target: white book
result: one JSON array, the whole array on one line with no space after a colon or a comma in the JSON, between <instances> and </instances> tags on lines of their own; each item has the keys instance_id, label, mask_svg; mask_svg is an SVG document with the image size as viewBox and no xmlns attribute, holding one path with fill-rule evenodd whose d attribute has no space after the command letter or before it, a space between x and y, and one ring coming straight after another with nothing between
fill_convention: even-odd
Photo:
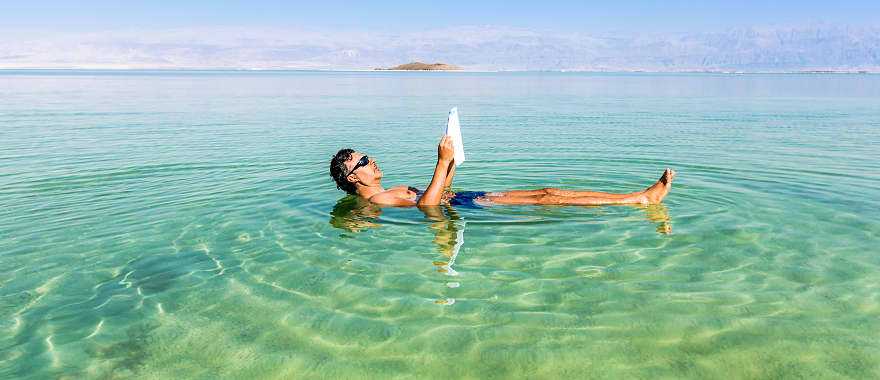
<instances>
[{"instance_id":1,"label":"white book","mask_svg":"<svg viewBox=\"0 0 880 380\"><path fill-rule=\"evenodd\" d=\"M445 131L445 134L452 137L452 141L454 149L454 162L456 167L465 161L465 157L462 138L457 107L455 107L450 110Z\"/></svg>"}]
</instances>

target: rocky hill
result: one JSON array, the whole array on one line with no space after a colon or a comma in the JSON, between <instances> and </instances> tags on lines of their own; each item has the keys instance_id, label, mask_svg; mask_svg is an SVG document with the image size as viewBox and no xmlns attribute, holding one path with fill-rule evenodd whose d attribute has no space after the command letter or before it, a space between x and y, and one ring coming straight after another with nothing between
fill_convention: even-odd
<instances>
[{"instance_id":1,"label":"rocky hill","mask_svg":"<svg viewBox=\"0 0 880 380\"><path fill-rule=\"evenodd\" d=\"M376 69L379 70L402 70L425 71L440 71L457 70L461 70L461 68L457 66L449 64L443 63L438 63L428 64L420 62L413 62L384 69Z\"/></svg>"}]
</instances>

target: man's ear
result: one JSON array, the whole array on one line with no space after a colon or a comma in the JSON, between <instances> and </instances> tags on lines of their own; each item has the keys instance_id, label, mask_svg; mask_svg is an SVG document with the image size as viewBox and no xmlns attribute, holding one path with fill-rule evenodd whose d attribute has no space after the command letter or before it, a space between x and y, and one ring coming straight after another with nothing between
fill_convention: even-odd
<instances>
[{"instance_id":1,"label":"man's ear","mask_svg":"<svg viewBox=\"0 0 880 380\"><path fill-rule=\"evenodd\" d=\"M356 175L352 173L353 174L349 174L346 178L346 180L352 183L356 183L360 180L356 177Z\"/></svg>"}]
</instances>

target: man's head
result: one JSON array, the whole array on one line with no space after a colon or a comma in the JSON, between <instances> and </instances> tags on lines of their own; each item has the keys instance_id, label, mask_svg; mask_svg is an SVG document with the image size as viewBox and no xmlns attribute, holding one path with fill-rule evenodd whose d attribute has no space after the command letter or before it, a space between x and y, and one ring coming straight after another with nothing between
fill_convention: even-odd
<instances>
[{"instance_id":1,"label":"man's head","mask_svg":"<svg viewBox=\"0 0 880 380\"><path fill-rule=\"evenodd\" d=\"M338 188L350 194L357 194L357 184L368 186L378 184L381 180L383 174L374 160L359 152L347 148L339 150L331 160L330 165L330 174L336 183Z\"/></svg>"}]
</instances>

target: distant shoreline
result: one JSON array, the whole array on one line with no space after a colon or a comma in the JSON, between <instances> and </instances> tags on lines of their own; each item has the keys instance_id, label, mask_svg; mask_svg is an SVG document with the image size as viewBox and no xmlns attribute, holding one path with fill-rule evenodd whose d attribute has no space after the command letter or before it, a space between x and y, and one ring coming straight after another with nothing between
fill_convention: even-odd
<instances>
[{"instance_id":1,"label":"distant shoreline","mask_svg":"<svg viewBox=\"0 0 880 380\"><path fill-rule=\"evenodd\" d=\"M62 67L58 68L50 67L0 67L0 72L25 71L72 71L135 72L155 71L160 72L232 72L243 73L250 72L254 73L265 72L336 72L393 73L437 73L441 75L445 74L468 73L537 73L560 74L570 73L577 74L700 74L723 75L755 75L786 74L805 75L854 74L859 75L880 74L880 70L816 70L794 71L716 71L704 70L660 71L638 70L504 70L470 70L466 69L454 70L419 70L373 69L330 69L308 68L196 68L192 67L182 68L127 68L105 67Z\"/></svg>"}]
</instances>

